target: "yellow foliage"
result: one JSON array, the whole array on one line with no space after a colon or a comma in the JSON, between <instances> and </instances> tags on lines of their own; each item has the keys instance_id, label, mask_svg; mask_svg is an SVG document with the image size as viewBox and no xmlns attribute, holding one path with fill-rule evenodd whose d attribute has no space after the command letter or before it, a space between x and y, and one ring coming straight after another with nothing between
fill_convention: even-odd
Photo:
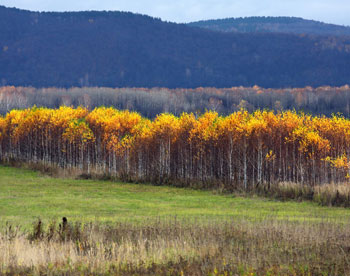
<instances>
[{"instance_id":1,"label":"yellow foliage","mask_svg":"<svg viewBox=\"0 0 350 276\"><path fill-rule=\"evenodd\" d=\"M218 114L217 112L209 111L208 111L200 117L198 119L194 125L190 132L190 142L191 140L198 141L214 141L217 139L218 135L217 128L217 124L219 119Z\"/></svg>"},{"instance_id":2,"label":"yellow foliage","mask_svg":"<svg viewBox=\"0 0 350 276\"><path fill-rule=\"evenodd\" d=\"M266 155L265 159L270 162L271 161L275 160L276 156L271 149Z\"/></svg>"},{"instance_id":3,"label":"yellow foliage","mask_svg":"<svg viewBox=\"0 0 350 276\"><path fill-rule=\"evenodd\" d=\"M298 152L304 159L321 160L331 163L334 167L343 168L347 166L348 162L346 158L350 153L350 120L337 115L331 118L321 117L315 117L290 111L281 112L276 114L270 111L257 111L251 114L244 110L239 111L224 117L219 116L217 112L209 111L197 118L194 114L184 113L179 117L169 114L162 114L153 120L142 118L138 113L127 111L120 111L113 108L99 107L90 112L85 108L61 107L57 109L35 108L20 110L13 110L4 117L0 117L0 140L4 143L10 142L16 144L21 143L25 146L26 141L31 139L35 140L34 146L38 147L42 145L43 141L55 141L55 145L64 142L80 145L94 142L108 151L122 153L123 151L144 148L155 149L160 145L183 147L189 144L194 153L202 152L217 147L223 152L231 149L233 155L233 146L238 153L243 147L262 154L262 159L269 161L276 159L282 147ZM339 153L344 152L344 156L338 157Z\"/></svg>"},{"instance_id":4,"label":"yellow foliage","mask_svg":"<svg viewBox=\"0 0 350 276\"><path fill-rule=\"evenodd\" d=\"M63 138L73 144L77 144L82 145L88 142L93 142L94 140L94 134L86 123L87 122L76 120L72 120L68 125L63 134Z\"/></svg>"},{"instance_id":5,"label":"yellow foliage","mask_svg":"<svg viewBox=\"0 0 350 276\"><path fill-rule=\"evenodd\" d=\"M329 158L327 158L327 161L331 163L335 168L342 169L346 169L346 170L350 168L350 163L346 155L344 153L343 155L333 159Z\"/></svg>"}]
</instances>

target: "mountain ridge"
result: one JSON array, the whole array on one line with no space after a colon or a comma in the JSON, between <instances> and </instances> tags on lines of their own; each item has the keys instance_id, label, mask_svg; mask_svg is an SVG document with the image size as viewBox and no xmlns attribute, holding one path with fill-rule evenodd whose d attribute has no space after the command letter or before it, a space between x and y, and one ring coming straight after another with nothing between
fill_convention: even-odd
<instances>
[{"instance_id":1,"label":"mountain ridge","mask_svg":"<svg viewBox=\"0 0 350 276\"><path fill-rule=\"evenodd\" d=\"M4 7L0 7L0 85L47 87L97 86L116 87L145 87L192 88L204 86L215 87L249 86L258 85L262 87L296 87L329 85L340 86L348 83L350 74L350 38L342 37L316 37L291 34L259 33L224 33L168 22L164 22L159 19L128 12L34 12Z\"/></svg>"},{"instance_id":2,"label":"mountain ridge","mask_svg":"<svg viewBox=\"0 0 350 276\"><path fill-rule=\"evenodd\" d=\"M199 27L216 31L227 32L249 33L254 32L272 32L287 33L302 34L325 35L350 36L350 26L346 26L322 22L314 20L306 19L299 17L275 16L254 16L250 17L228 18L220 19L202 20L188 23L189 26Z\"/></svg>"}]
</instances>

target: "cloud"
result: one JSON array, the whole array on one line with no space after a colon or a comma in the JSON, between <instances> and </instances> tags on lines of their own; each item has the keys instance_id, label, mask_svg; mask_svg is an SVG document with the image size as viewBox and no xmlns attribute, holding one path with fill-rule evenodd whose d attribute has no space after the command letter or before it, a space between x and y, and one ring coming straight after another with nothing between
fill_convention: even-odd
<instances>
[{"instance_id":1,"label":"cloud","mask_svg":"<svg viewBox=\"0 0 350 276\"><path fill-rule=\"evenodd\" d=\"M47 11L69 11L92 10L119 10L140 13L162 18L163 20L179 22L186 22L204 19L211 19L231 17L262 16L295 16L327 22L346 25L350 25L350 2L346 0L261 0L166 0L139 0L135 1L129 0L58 0L0 0L0 4L6 6L32 10Z\"/></svg>"}]
</instances>

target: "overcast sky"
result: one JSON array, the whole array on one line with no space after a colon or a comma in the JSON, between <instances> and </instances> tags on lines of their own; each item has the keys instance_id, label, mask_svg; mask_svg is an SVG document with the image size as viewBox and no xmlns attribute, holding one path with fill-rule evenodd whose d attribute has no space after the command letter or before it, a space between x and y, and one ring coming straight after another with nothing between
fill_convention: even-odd
<instances>
[{"instance_id":1,"label":"overcast sky","mask_svg":"<svg viewBox=\"0 0 350 276\"><path fill-rule=\"evenodd\" d=\"M187 22L200 20L233 17L260 16L295 16L343 25L350 25L350 0L136 0L33 0L0 0L0 4L9 7L14 7L38 11L70 11L93 10L109 10L128 11L135 12L161 18L166 21L181 22Z\"/></svg>"}]
</instances>

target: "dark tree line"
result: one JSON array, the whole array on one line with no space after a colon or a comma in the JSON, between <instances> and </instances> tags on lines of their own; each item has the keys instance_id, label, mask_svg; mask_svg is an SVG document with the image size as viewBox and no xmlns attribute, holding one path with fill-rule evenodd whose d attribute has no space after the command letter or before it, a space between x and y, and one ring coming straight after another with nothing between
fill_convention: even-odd
<instances>
[{"instance_id":1,"label":"dark tree line","mask_svg":"<svg viewBox=\"0 0 350 276\"><path fill-rule=\"evenodd\" d=\"M201 114L208 110L213 110L222 115L228 115L243 108L251 112L264 109L279 111L286 110L292 110L301 111L315 115L325 115L329 117L333 114L340 113L346 117L350 117L350 86L336 87L330 87L287 89L264 89L256 86L248 88L241 87L221 89L213 88L181 89L154 88L150 89L142 88L93 88L89 87L64 89L56 88L47 88L39 89L28 87L7 87L0 87L0 114L4 114L13 109L22 109L35 106L40 107L57 108L61 106L83 106L91 109L102 106L112 106L121 110L126 109L139 112L145 117L152 118L161 113L171 113L178 116L185 112Z\"/></svg>"}]
</instances>

